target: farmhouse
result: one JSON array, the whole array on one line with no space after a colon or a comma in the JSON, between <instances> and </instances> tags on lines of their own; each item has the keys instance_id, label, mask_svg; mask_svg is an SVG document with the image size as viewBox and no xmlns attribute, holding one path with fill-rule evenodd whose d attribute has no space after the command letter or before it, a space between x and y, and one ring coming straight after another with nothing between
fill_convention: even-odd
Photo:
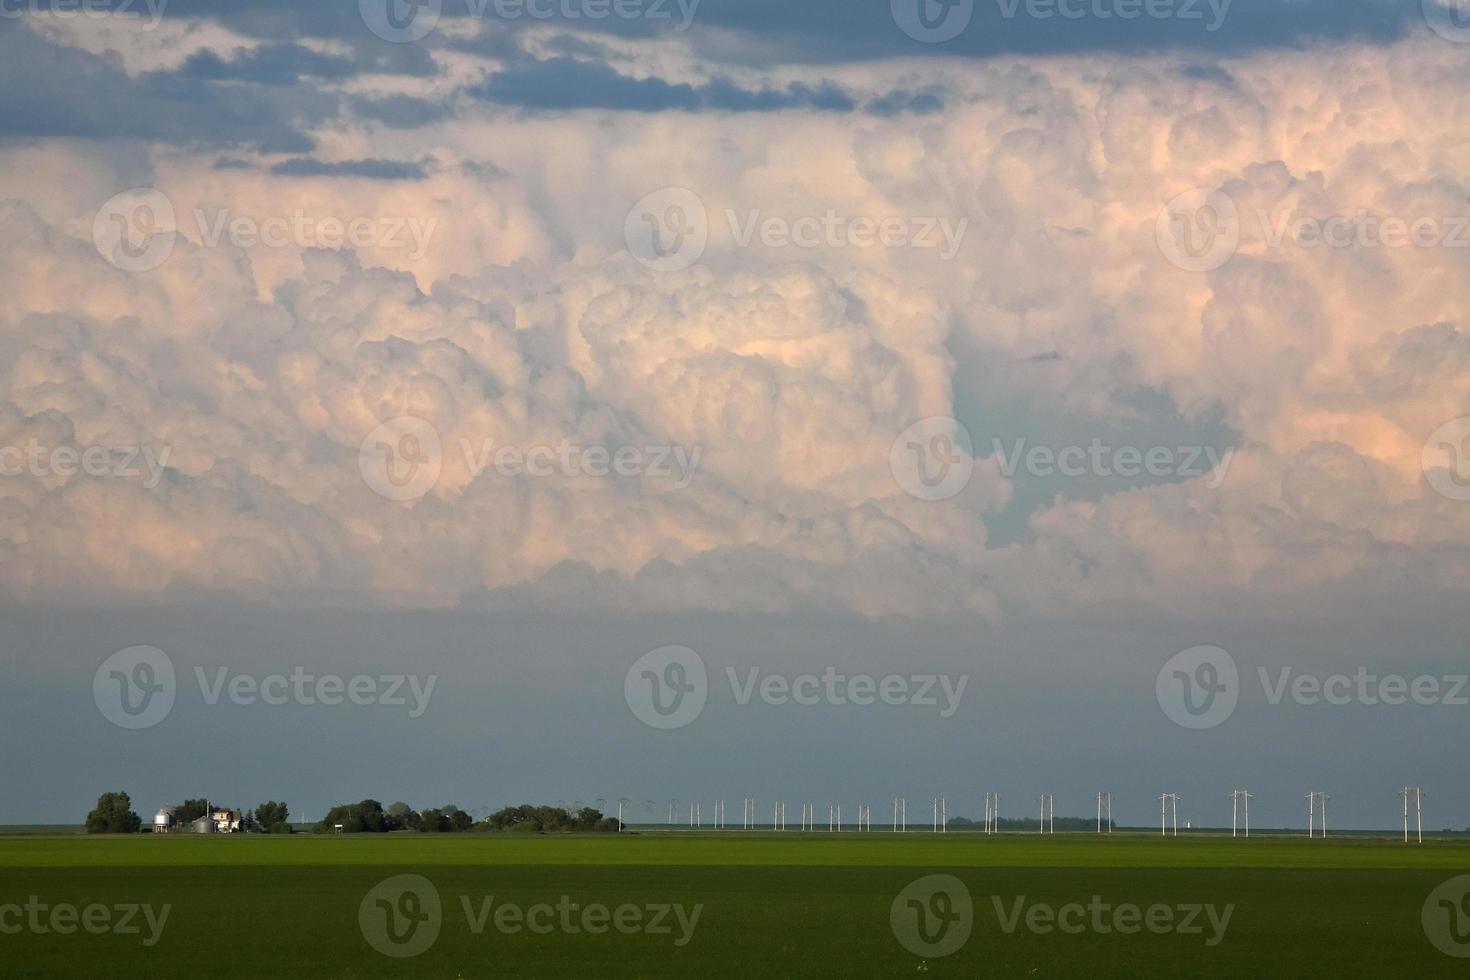
<instances>
[{"instance_id":1,"label":"farmhouse","mask_svg":"<svg viewBox=\"0 0 1470 980\"><path fill-rule=\"evenodd\" d=\"M210 807L206 813L186 825L180 823L175 806L162 806L153 817L152 829L154 833L184 832L200 834L240 832L243 812L226 808Z\"/></svg>"},{"instance_id":2,"label":"farmhouse","mask_svg":"<svg viewBox=\"0 0 1470 980\"><path fill-rule=\"evenodd\" d=\"M233 833L240 831L242 815L241 811L222 808L211 808L209 818L213 825L213 832L224 833Z\"/></svg>"}]
</instances>

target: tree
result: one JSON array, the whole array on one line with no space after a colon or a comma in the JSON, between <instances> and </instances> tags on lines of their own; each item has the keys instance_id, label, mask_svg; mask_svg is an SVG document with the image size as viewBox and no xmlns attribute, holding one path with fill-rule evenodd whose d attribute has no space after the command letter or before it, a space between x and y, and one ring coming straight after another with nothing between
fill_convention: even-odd
<instances>
[{"instance_id":1,"label":"tree","mask_svg":"<svg viewBox=\"0 0 1470 980\"><path fill-rule=\"evenodd\" d=\"M286 802L268 801L257 806L254 812L254 821L264 833L291 833L288 821L289 813Z\"/></svg>"},{"instance_id":2,"label":"tree","mask_svg":"<svg viewBox=\"0 0 1470 980\"><path fill-rule=\"evenodd\" d=\"M450 832L453 828L448 817L442 809L430 808L422 811L420 828L421 832L436 833Z\"/></svg>"},{"instance_id":3,"label":"tree","mask_svg":"<svg viewBox=\"0 0 1470 980\"><path fill-rule=\"evenodd\" d=\"M209 806L207 801L203 799L190 799L179 805L176 809L176 819L181 826L186 826L199 818L207 815L209 811Z\"/></svg>"},{"instance_id":4,"label":"tree","mask_svg":"<svg viewBox=\"0 0 1470 980\"><path fill-rule=\"evenodd\" d=\"M534 806L527 804L519 806L506 807L491 814L480 827L494 831L537 832L545 833L575 831L598 832L617 832L617 820L605 818L601 811L591 807L582 807L575 816L562 807L554 806Z\"/></svg>"},{"instance_id":5,"label":"tree","mask_svg":"<svg viewBox=\"0 0 1470 980\"><path fill-rule=\"evenodd\" d=\"M373 800L364 800L359 803L334 806L324 818L313 828L318 832L329 832L335 829L335 825L341 824L345 833L382 833L396 828L384 812L380 802Z\"/></svg>"},{"instance_id":6,"label":"tree","mask_svg":"<svg viewBox=\"0 0 1470 980\"><path fill-rule=\"evenodd\" d=\"M399 801L390 805L387 810L388 819L392 825L390 829L421 830L421 815L406 803Z\"/></svg>"},{"instance_id":7,"label":"tree","mask_svg":"<svg viewBox=\"0 0 1470 980\"><path fill-rule=\"evenodd\" d=\"M99 797L95 809L88 814L86 821L86 831L91 834L112 833L137 833L141 829L142 819L132 809L129 795L125 792L106 792Z\"/></svg>"}]
</instances>

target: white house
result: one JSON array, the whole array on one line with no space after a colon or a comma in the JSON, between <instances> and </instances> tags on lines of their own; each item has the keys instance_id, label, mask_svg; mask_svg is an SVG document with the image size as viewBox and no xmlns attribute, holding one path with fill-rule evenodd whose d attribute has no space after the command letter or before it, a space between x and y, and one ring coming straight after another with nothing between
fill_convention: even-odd
<instances>
[{"instance_id":1,"label":"white house","mask_svg":"<svg viewBox=\"0 0 1470 980\"><path fill-rule=\"evenodd\" d=\"M210 818L213 823L215 832L224 833L232 833L240 831L242 815L241 811L215 807L211 809Z\"/></svg>"}]
</instances>

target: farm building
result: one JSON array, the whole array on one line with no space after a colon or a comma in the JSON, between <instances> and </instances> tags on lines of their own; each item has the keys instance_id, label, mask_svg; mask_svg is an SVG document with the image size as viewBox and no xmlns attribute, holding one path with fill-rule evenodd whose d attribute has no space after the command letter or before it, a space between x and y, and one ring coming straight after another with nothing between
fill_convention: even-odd
<instances>
[{"instance_id":1,"label":"farm building","mask_svg":"<svg viewBox=\"0 0 1470 980\"><path fill-rule=\"evenodd\" d=\"M237 832L241 829L242 811L223 808L211 808L210 817L214 825L215 832L224 833L232 833Z\"/></svg>"}]
</instances>

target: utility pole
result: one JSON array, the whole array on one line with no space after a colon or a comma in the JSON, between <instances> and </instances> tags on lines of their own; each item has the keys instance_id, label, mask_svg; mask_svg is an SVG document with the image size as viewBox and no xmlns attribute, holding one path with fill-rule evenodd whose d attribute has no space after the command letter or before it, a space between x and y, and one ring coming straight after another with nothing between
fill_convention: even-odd
<instances>
[{"instance_id":1,"label":"utility pole","mask_svg":"<svg viewBox=\"0 0 1470 980\"><path fill-rule=\"evenodd\" d=\"M1244 836L1248 838L1250 834L1249 811L1249 799L1251 795L1245 789L1237 789L1232 791L1232 837L1237 837L1238 813L1243 802L1244 820Z\"/></svg>"}]
</instances>

